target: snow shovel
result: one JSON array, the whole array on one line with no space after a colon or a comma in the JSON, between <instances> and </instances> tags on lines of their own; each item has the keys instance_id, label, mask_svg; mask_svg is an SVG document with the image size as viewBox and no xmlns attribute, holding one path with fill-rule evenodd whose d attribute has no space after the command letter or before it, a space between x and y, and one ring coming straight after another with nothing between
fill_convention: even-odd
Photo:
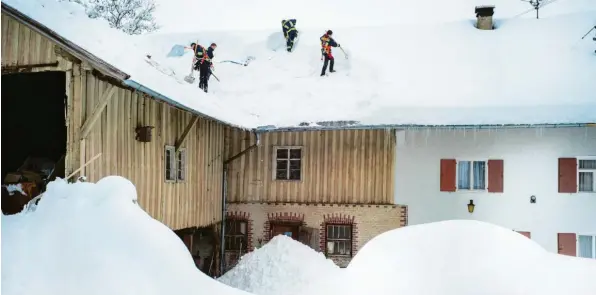
<instances>
[{"instance_id":1,"label":"snow shovel","mask_svg":"<svg viewBox=\"0 0 596 295\"><path fill-rule=\"evenodd\" d=\"M195 59L196 55L196 51L197 47L195 47L195 49L193 51L193 56L191 66L190 74L184 77L184 79L187 83L192 84L194 83L195 79L194 75L193 77L194 69ZM196 43L198 47L198 39Z\"/></svg>"},{"instance_id":2,"label":"snow shovel","mask_svg":"<svg viewBox=\"0 0 596 295\"><path fill-rule=\"evenodd\" d=\"M339 47L343 53L345 57L345 59L348 59L348 55L347 54L342 47Z\"/></svg>"},{"instance_id":3,"label":"snow shovel","mask_svg":"<svg viewBox=\"0 0 596 295\"><path fill-rule=\"evenodd\" d=\"M220 81L217 76L212 72L214 71L209 71L211 72L211 76L213 76L219 83Z\"/></svg>"},{"instance_id":4,"label":"snow shovel","mask_svg":"<svg viewBox=\"0 0 596 295\"><path fill-rule=\"evenodd\" d=\"M175 44L167 55L167 57L180 57L184 55L184 51L186 47L182 45L176 44L176 46Z\"/></svg>"}]
</instances>

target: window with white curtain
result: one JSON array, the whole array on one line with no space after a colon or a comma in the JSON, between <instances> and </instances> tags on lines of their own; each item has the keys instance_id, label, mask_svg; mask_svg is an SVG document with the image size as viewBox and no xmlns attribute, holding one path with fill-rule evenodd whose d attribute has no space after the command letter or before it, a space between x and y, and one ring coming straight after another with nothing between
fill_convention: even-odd
<instances>
[{"instance_id":1,"label":"window with white curtain","mask_svg":"<svg viewBox=\"0 0 596 295\"><path fill-rule=\"evenodd\" d=\"M577 244L578 242L577 249L578 247L577 256L580 257L587 258L596 259L596 236L592 235L578 235Z\"/></svg>"},{"instance_id":2,"label":"window with white curtain","mask_svg":"<svg viewBox=\"0 0 596 295\"><path fill-rule=\"evenodd\" d=\"M458 190L485 190L487 187L487 161L458 161L457 166L457 186Z\"/></svg>"},{"instance_id":3,"label":"window with white curtain","mask_svg":"<svg viewBox=\"0 0 596 295\"><path fill-rule=\"evenodd\" d=\"M596 159L579 159L578 175L578 192L596 192Z\"/></svg>"}]
</instances>

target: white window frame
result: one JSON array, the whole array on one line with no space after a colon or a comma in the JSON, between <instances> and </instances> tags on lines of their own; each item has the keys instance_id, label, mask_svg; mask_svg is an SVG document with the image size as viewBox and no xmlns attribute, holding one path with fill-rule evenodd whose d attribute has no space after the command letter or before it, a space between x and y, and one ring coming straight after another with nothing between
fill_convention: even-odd
<instances>
[{"instance_id":1,"label":"white window frame","mask_svg":"<svg viewBox=\"0 0 596 295\"><path fill-rule=\"evenodd\" d=\"M176 163L175 158L176 160L175 151L175 147L166 145L164 151L164 176L165 182L176 182ZM169 160L170 168L170 174L168 174L168 170L166 169L166 165ZM168 160L168 150L172 156Z\"/></svg>"},{"instance_id":2,"label":"white window frame","mask_svg":"<svg viewBox=\"0 0 596 295\"><path fill-rule=\"evenodd\" d=\"M164 151L164 178L165 182L170 183L185 182L187 177L186 178L187 170L187 153L185 148L180 148L177 153L174 146L166 145ZM179 155L183 157L183 177L181 178L178 177L178 159ZM170 162L170 175L168 175L166 168L166 164L168 160L167 155L168 150L172 156L169 160Z\"/></svg>"},{"instance_id":3,"label":"white window frame","mask_svg":"<svg viewBox=\"0 0 596 295\"><path fill-rule=\"evenodd\" d=\"M469 159L463 158L461 159L456 159L456 191L463 192L488 192L489 183L487 182L489 181L488 176L488 159ZM460 189L459 186L459 162L461 161L465 161L470 162L471 165L470 170L471 168L470 179L470 189ZM473 162L485 162L485 188L483 189L474 189L474 184L473 180L474 176L474 169Z\"/></svg>"},{"instance_id":4,"label":"white window frame","mask_svg":"<svg viewBox=\"0 0 596 295\"><path fill-rule=\"evenodd\" d=\"M277 181L287 181L298 182L303 180L304 162L304 150L302 146L274 146L272 157L272 180ZM290 156L290 153L289 155L291 149L300 149L301 151L301 155L300 159L301 163L300 170L300 179L294 180L296 179L289 179L290 174L289 171L288 172L287 179L278 179L276 178L277 166L277 151L281 149L287 149L288 151L288 156ZM292 160L292 158L288 158L288 161ZM288 162L288 169L290 168L289 167L290 163Z\"/></svg>"},{"instance_id":5,"label":"white window frame","mask_svg":"<svg viewBox=\"0 0 596 295\"><path fill-rule=\"evenodd\" d=\"M592 236L592 253L593 257L587 259L596 259L596 234L576 234L576 256L579 257L580 249L580 240L579 236Z\"/></svg>"},{"instance_id":6,"label":"white window frame","mask_svg":"<svg viewBox=\"0 0 596 295\"><path fill-rule=\"evenodd\" d=\"M577 177L576 175L577 183L577 192L580 193L596 193L596 169L580 169L580 161L585 160L596 160L596 156L587 156L583 157L577 157ZM593 174L593 191L580 191L580 172L592 172Z\"/></svg>"}]
</instances>

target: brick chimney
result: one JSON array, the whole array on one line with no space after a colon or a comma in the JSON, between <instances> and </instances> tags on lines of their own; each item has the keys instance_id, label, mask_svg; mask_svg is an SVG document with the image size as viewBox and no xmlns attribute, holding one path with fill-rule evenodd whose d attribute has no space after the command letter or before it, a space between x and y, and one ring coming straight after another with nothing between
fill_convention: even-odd
<instances>
[{"instance_id":1,"label":"brick chimney","mask_svg":"<svg viewBox=\"0 0 596 295\"><path fill-rule=\"evenodd\" d=\"M477 6L475 7L475 11L477 19L476 27L481 30L492 30L494 29L493 20L492 15L493 17L495 6L489 5L491 6L488 5L484 6Z\"/></svg>"}]
</instances>

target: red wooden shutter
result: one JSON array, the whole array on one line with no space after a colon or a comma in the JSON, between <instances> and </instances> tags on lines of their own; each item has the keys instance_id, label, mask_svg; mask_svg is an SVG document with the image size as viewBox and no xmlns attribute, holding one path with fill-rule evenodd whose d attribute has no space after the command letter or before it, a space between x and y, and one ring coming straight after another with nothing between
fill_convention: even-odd
<instances>
[{"instance_id":1,"label":"red wooden shutter","mask_svg":"<svg viewBox=\"0 0 596 295\"><path fill-rule=\"evenodd\" d=\"M456 167L457 167L455 159L441 159L440 166L440 191L452 192L456 192Z\"/></svg>"},{"instance_id":2,"label":"red wooden shutter","mask_svg":"<svg viewBox=\"0 0 596 295\"><path fill-rule=\"evenodd\" d=\"M531 233L529 232L522 231L518 231L518 233L530 239L531 239Z\"/></svg>"},{"instance_id":3,"label":"red wooden shutter","mask_svg":"<svg viewBox=\"0 0 596 295\"><path fill-rule=\"evenodd\" d=\"M559 158L559 164L558 162L559 167L558 172L559 170L559 177L558 181L559 193L577 193L577 158Z\"/></svg>"},{"instance_id":4,"label":"red wooden shutter","mask_svg":"<svg viewBox=\"0 0 596 295\"><path fill-rule=\"evenodd\" d=\"M563 255L576 256L576 234L572 233L558 233L558 253Z\"/></svg>"},{"instance_id":5,"label":"red wooden shutter","mask_svg":"<svg viewBox=\"0 0 596 295\"><path fill-rule=\"evenodd\" d=\"M504 184L503 182L504 160L488 160L488 192L503 192L504 188L503 189Z\"/></svg>"}]
</instances>

